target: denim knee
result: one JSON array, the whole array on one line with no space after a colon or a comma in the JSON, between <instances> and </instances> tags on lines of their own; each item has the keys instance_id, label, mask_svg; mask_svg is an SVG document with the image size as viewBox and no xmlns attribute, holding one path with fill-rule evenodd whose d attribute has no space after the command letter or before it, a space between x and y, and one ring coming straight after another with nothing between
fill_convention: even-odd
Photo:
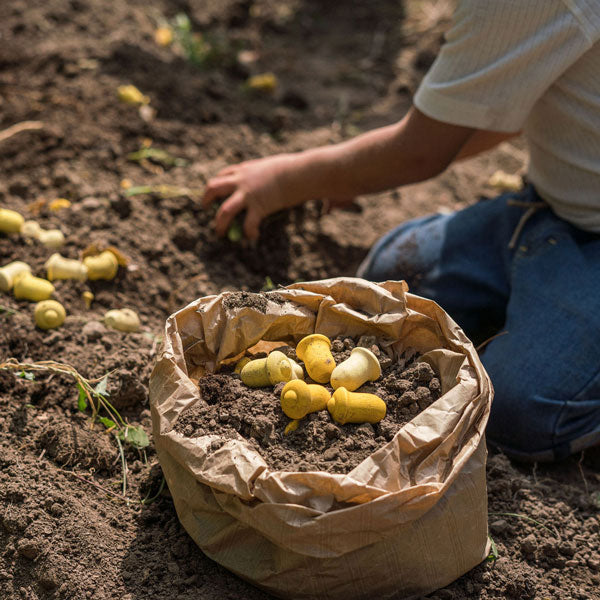
<instances>
[{"instance_id":1,"label":"denim knee","mask_svg":"<svg viewBox=\"0 0 600 600\"><path fill-rule=\"evenodd\" d=\"M585 397L552 394L543 384L544 373L539 371L537 377L528 377L520 375L517 363L505 356L505 362L513 367L513 372L508 368L497 369L487 361L484 353L482 361L491 378L495 393L487 430L488 441L512 458L529 461L550 461L564 458L573 453L600 442L600 396L594 393Z\"/></svg>"},{"instance_id":2,"label":"denim knee","mask_svg":"<svg viewBox=\"0 0 600 600\"><path fill-rule=\"evenodd\" d=\"M537 395L513 382L505 385L497 380L494 387L495 393L486 433L490 444L500 449L508 456L518 459L532 461L550 461L567 456L570 452L568 443L558 447L555 443L555 423L563 403L550 400Z\"/></svg>"}]
</instances>

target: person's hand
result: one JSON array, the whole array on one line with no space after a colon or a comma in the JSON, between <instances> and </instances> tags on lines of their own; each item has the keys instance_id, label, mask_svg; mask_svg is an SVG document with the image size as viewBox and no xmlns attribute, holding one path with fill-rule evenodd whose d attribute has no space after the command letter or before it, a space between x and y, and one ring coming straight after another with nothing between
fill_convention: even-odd
<instances>
[{"instance_id":1,"label":"person's hand","mask_svg":"<svg viewBox=\"0 0 600 600\"><path fill-rule=\"evenodd\" d=\"M279 154L271 157L247 161L224 168L216 176L209 180L201 205L206 209L215 199L226 197L217 212L214 222L215 231L220 237L226 233L236 215L242 211L246 211L243 227L245 236L252 241L259 237L259 227L262 220L271 214L300 204L309 199L303 186L296 175L296 154Z\"/></svg>"}]
</instances>

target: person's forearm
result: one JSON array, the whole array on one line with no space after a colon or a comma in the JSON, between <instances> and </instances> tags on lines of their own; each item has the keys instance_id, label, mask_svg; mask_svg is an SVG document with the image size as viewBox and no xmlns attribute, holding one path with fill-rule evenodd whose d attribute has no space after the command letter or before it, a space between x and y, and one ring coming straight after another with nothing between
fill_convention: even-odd
<instances>
[{"instance_id":1,"label":"person's forearm","mask_svg":"<svg viewBox=\"0 0 600 600\"><path fill-rule=\"evenodd\" d=\"M450 164L473 131L468 128L450 125L433 120L413 109L399 123L374 130L339 144L306 151L295 156L297 183L304 185L307 197L348 197L377 192L428 179L440 173Z\"/></svg>"}]
</instances>

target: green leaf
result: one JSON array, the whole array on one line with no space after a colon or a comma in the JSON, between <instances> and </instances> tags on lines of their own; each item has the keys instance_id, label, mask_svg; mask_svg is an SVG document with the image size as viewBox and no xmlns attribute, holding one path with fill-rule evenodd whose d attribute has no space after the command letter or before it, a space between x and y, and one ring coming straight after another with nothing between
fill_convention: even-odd
<instances>
[{"instance_id":1,"label":"green leaf","mask_svg":"<svg viewBox=\"0 0 600 600\"><path fill-rule=\"evenodd\" d=\"M116 427L116 423L112 420L106 417L98 417L99 421L108 429Z\"/></svg>"},{"instance_id":2,"label":"green leaf","mask_svg":"<svg viewBox=\"0 0 600 600\"><path fill-rule=\"evenodd\" d=\"M125 196L129 197L142 194L150 194L155 191L155 187L147 185L145 186L134 186L125 190Z\"/></svg>"},{"instance_id":3,"label":"green leaf","mask_svg":"<svg viewBox=\"0 0 600 600\"><path fill-rule=\"evenodd\" d=\"M488 535L491 544L490 553L486 559L487 563L494 563L499 557L497 546L495 542L492 537Z\"/></svg>"},{"instance_id":4,"label":"green leaf","mask_svg":"<svg viewBox=\"0 0 600 600\"><path fill-rule=\"evenodd\" d=\"M77 381L77 386L79 394L78 399L78 410L82 412L84 412L88 406L87 395L84 389L81 384Z\"/></svg>"},{"instance_id":5,"label":"green leaf","mask_svg":"<svg viewBox=\"0 0 600 600\"><path fill-rule=\"evenodd\" d=\"M20 370L22 371L17 374L18 377L31 381L35 380L35 376L33 373L25 371L26 370Z\"/></svg>"},{"instance_id":6,"label":"green leaf","mask_svg":"<svg viewBox=\"0 0 600 600\"><path fill-rule=\"evenodd\" d=\"M103 396L107 396L111 395L107 392L108 374L106 374L96 386L94 389L94 392L99 395Z\"/></svg>"},{"instance_id":7,"label":"green leaf","mask_svg":"<svg viewBox=\"0 0 600 600\"><path fill-rule=\"evenodd\" d=\"M138 162L145 160L149 160L157 162L167 166L186 166L187 162L185 159L179 158L172 155L163 149L151 147L143 147L137 151L128 154L127 159L131 161Z\"/></svg>"},{"instance_id":8,"label":"green leaf","mask_svg":"<svg viewBox=\"0 0 600 600\"><path fill-rule=\"evenodd\" d=\"M263 291L270 291L274 289L276 287L269 275L265 276L265 280L264 284L262 288Z\"/></svg>"},{"instance_id":9,"label":"green leaf","mask_svg":"<svg viewBox=\"0 0 600 600\"><path fill-rule=\"evenodd\" d=\"M149 439L144 429L140 426L135 427L131 426L127 426L124 435L122 439L129 444L135 448L140 449L146 448L149 444Z\"/></svg>"}]
</instances>

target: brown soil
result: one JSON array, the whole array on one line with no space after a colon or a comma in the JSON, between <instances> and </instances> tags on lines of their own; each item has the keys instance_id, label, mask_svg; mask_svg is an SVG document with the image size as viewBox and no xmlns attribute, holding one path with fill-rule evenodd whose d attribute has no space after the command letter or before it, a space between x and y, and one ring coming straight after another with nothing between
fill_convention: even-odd
<instances>
[{"instance_id":1,"label":"brown soil","mask_svg":"<svg viewBox=\"0 0 600 600\"><path fill-rule=\"evenodd\" d=\"M382 375L377 381L361 386L356 392L375 394L386 403L386 417L374 425L368 423L340 425L333 420L327 410L312 413L300 421L299 428L286 434L285 429L291 420L281 411L280 394L285 384L278 384L272 388L247 388L235 373L209 375L200 379L199 386L204 403L198 403L182 414L174 429L188 437L216 434L222 436L223 441L213 443L210 451L217 451L229 438L248 439L272 469L287 471L311 471L318 470L336 473L347 473L359 464L378 448L391 440L401 427L440 397L441 383L428 363L415 363L418 356L414 350L408 350L394 362L372 339L366 339L356 340L339 338L333 342L332 353L337 365L346 359L356 344L370 348L376 355L381 357ZM289 348L291 356L301 364L293 349ZM329 385L325 385L331 394L335 390ZM307 377L307 383L315 383Z\"/></svg>"},{"instance_id":2,"label":"brown soil","mask_svg":"<svg viewBox=\"0 0 600 600\"><path fill-rule=\"evenodd\" d=\"M44 333L32 325L32 306L9 295L0 297L0 360L57 360L71 365L88 378L108 377L109 398L129 422L150 432L147 386L166 317L195 298L227 290L256 291L268 285L352 274L374 240L395 224L413 216L463 207L480 195L494 192L484 184L497 167L513 173L524 166L519 143L502 145L496 152L460 165L429 183L358 200L358 212L338 212L323 216L317 204L276 216L264 225L261 240L256 246L216 239L209 225L214 211L201 211L198 194L126 196L119 182L127 178L135 185L170 185L201 189L208 176L233 161L335 141L401 117L420 78L434 57L446 24L445 3L381 0L346 3L312 3L307 0L211 0L201 3L159 0L18 0L0 3L0 130L28 119L43 122L43 129L22 132L0 142L0 203L38 220L44 228L60 226L68 240L61 253L74 259L91 243L117 246L130 260L113 282L57 282L56 296L69 310L64 327ZM77 409L78 392L73 380L65 375L37 373L34 381L0 370L0 599L180 600L269 597L204 557L181 528L162 478L152 443L143 453L126 444L127 484L123 495L123 469L115 436ZM553 466L520 466L494 454L488 464L490 527L500 559L481 565L430 598L600 598L599 519L600 471L580 455ZM161 17L171 18L180 10L188 13L195 29L254 53L256 61L241 63L228 51L214 64L198 69L171 48L157 46L153 33ZM0 264L26 259L40 275L51 250L17 237L0 235ZM138 310L143 325L140 334L125 334L106 329L100 321L105 310L124 306ZM116 87L131 82L149 97L156 116L146 121L136 108L116 101ZM132 162L126 155L142 148L145 140L187 162L161 166L152 161ZM280 82L275 94L249 96L242 86L248 75L273 71ZM52 212L47 203L62 196L73 202L71 208ZM80 296L87 288L96 298L88 312Z\"/></svg>"}]
</instances>

